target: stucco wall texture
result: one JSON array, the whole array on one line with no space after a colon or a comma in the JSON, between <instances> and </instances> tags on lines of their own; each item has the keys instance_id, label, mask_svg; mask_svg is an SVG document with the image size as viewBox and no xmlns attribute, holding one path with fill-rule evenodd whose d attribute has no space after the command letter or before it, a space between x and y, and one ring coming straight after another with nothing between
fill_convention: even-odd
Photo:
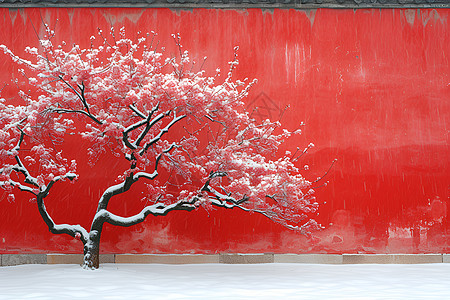
<instances>
[{"instance_id":1,"label":"stucco wall texture","mask_svg":"<svg viewBox=\"0 0 450 300\"><path fill-rule=\"evenodd\" d=\"M171 33L180 33L183 45L196 59L207 56L206 69L211 72L218 67L226 70L235 45L240 46L237 78L257 78L258 82L246 101L249 111L258 108L255 118L278 118L288 105L281 121L286 128L295 129L304 121L302 136L283 145L283 150L303 148L310 143L316 144L302 159L302 164L310 166L303 173L306 178L313 180L327 171L334 159L338 159L325 178L327 185L317 189L316 196L320 206L318 220L325 227L310 239L288 230L259 215L225 210L185 212L174 212L163 218L149 218L142 224L129 228L105 227L102 237L103 253L312 253L448 253L448 207L450 186L449 123L450 118L449 33L449 9L273 10L250 9L240 10L191 9L185 10L131 8L42 8L4 9L0 11L0 42L20 54L27 45L38 46L38 35L43 35L43 21L55 29L57 39L87 47L99 27L106 33L111 26L125 27L128 32L157 32L160 45L166 47L166 53L175 52ZM15 202L8 202L0 189L0 253L41 253L46 252L81 253L83 244L66 236L51 234L41 219L34 203L30 203L28 195L18 193ZM98 198L124 169L106 157L97 170L79 163L80 178L76 184L65 184L55 189L47 201L47 207L55 222L80 224L88 227L96 208ZM137 213L143 206L137 190L111 201L112 211L126 215ZM7 58L0 55L0 81L7 83L18 74ZM15 96L15 86L9 83L0 95L11 102ZM83 159L82 151L75 149L73 154Z\"/></svg>"}]
</instances>

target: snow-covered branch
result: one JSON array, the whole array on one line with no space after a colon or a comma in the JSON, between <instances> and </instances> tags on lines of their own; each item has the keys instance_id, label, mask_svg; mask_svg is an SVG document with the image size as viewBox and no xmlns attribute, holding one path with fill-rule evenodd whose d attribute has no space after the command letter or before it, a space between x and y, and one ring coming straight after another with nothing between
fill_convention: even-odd
<instances>
[{"instance_id":1,"label":"snow-covered branch","mask_svg":"<svg viewBox=\"0 0 450 300\"><path fill-rule=\"evenodd\" d=\"M6 181L0 181L0 187L12 186L15 187L19 188L19 190L26 192L28 192L36 196L37 195L34 189L28 186L22 184L11 179L10 179Z\"/></svg>"},{"instance_id":2,"label":"snow-covered branch","mask_svg":"<svg viewBox=\"0 0 450 300\"><path fill-rule=\"evenodd\" d=\"M17 172L22 173L25 177L24 181L25 183L33 185L35 187L39 187L38 181L37 178L34 177L30 175L29 171L27 169L23 164L19 156L17 155L16 154L15 159L17 163L16 165L12 167L12 171L13 170Z\"/></svg>"},{"instance_id":3,"label":"snow-covered branch","mask_svg":"<svg viewBox=\"0 0 450 300\"><path fill-rule=\"evenodd\" d=\"M125 178L125 180L117 184L112 186L105 190L100 199L98 205L97 212L106 209L111 198L114 196L118 195L127 191L131 188L132 184L136 182L138 178L135 179L132 173L130 175Z\"/></svg>"},{"instance_id":4,"label":"snow-covered branch","mask_svg":"<svg viewBox=\"0 0 450 300\"><path fill-rule=\"evenodd\" d=\"M308 219L305 223L299 226L297 225L293 225L288 223L281 217L275 212L269 210L255 209L249 208L242 205L237 201L226 202L218 198L213 198L211 197L207 199L211 202L211 204L217 207L221 207L227 209L233 209L237 208L247 212L251 212L263 215L265 217L291 230L299 231L303 234L308 235L313 231L318 229L320 226L316 221Z\"/></svg>"},{"instance_id":5,"label":"snow-covered branch","mask_svg":"<svg viewBox=\"0 0 450 300\"><path fill-rule=\"evenodd\" d=\"M44 196L42 197L46 197L54 184L59 181L65 181L63 180L68 179L71 181L77 178L77 174L70 172L66 173L66 174L54 177L46 186L43 186L41 193Z\"/></svg>"},{"instance_id":6,"label":"snow-covered branch","mask_svg":"<svg viewBox=\"0 0 450 300\"><path fill-rule=\"evenodd\" d=\"M136 115L144 119L146 119L147 118L144 113L143 113L134 105L130 105L128 106L135 114L136 112Z\"/></svg>"},{"instance_id":7,"label":"snow-covered branch","mask_svg":"<svg viewBox=\"0 0 450 300\"><path fill-rule=\"evenodd\" d=\"M28 60L26 60L14 54L8 47L4 45L0 45L0 49L4 51L3 52L11 57L13 61L17 63L19 65L25 65L30 68L36 70L40 69L39 68L39 65L35 64Z\"/></svg>"},{"instance_id":8,"label":"snow-covered branch","mask_svg":"<svg viewBox=\"0 0 450 300\"><path fill-rule=\"evenodd\" d=\"M158 173L156 170L152 173L142 172L138 172L133 176L134 180L137 180L141 178L144 178L152 180L155 179L158 174Z\"/></svg>"},{"instance_id":9,"label":"snow-covered branch","mask_svg":"<svg viewBox=\"0 0 450 300\"><path fill-rule=\"evenodd\" d=\"M165 126L162 130L161 129L158 135L157 135L142 147L144 148L142 149L140 154L143 155L150 147L161 139L163 135L170 131L169 130L169 129L178 122L188 116L185 115L177 116L176 117L176 112L174 112L173 118L169 124Z\"/></svg>"},{"instance_id":10,"label":"snow-covered branch","mask_svg":"<svg viewBox=\"0 0 450 300\"><path fill-rule=\"evenodd\" d=\"M67 234L75 238L80 238L84 245L88 241L89 235L86 229L79 225L59 224L55 224L50 216L47 211L44 202L44 196L38 194L37 199L37 205L41 216L44 221L48 227L50 232L57 234Z\"/></svg>"},{"instance_id":11,"label":"snow-covered branch","mask_svg":"<svg viewBox=\"0 0 450 300\"><path fill-rule=\"evenodd\" d=\"M158 114L154 119L151 119L154 112L158 111L158 104L149 114L146 118L146 119L140 121L126 128L123 132L123 140L126 146L132 150L136 150L139 146L142 141L148 133L152 127L166 116L169 112L163 113ZM136 140L135 142L130 142L129 139L128 134L132 131L137 129L144 125L146 125L145 129L144 129Z\"/></svg>"},{"instance_id":12,"label":"snow-covered branch","mask_svg":"<svg viewBox=\"0 0 450 300\"><path fill-rule=\"evenodd\" d=\"M133 216L128 217L124 217L118 216L106 210L99 210L94 218L94 224L97 222L106 222L113 225L126 227L130 226L135 225L144 221L148 215L159 216L165 216L170 212L176 210L192 211L197 207L192 203L187 202L183 201L179 201L179 202L167 205L160 203L145 207L141 212Z\"/></svg>"},{"instance_id":13,"label":"snow-covered branch","mask_svg":"<svg viewBox=\"0 0 450 300\"><path fill-rule=\"evenodd\" d=\"M102 124L102 121L99 120L93 115L89 112L81 110L77 110L58 108L53 108L55 109L50 109L54 112L59 114L68 113L82 114L88 117L98 124Z\"/></svg>"}]
</instances>

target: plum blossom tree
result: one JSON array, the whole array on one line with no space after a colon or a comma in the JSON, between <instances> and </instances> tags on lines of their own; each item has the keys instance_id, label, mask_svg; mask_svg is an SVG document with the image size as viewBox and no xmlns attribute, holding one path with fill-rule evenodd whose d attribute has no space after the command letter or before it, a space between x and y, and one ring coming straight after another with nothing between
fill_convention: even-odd
<instances>
[{"instance_id":1,"label":"plum blossom tree","mask_svg":"<svg viewBox=\"0 0 450 300\"><path fill-rule=\"evenodd\" d=\"M96 37L91 37L91 47L82 50L79 46L54 45L54 32L47 27L46 34L40 41L39 47L26 47L26 58L16 55L4 45L0 46L3 51L15 63L34 91L21 89L16 105L0 100L0 185L8 194L8 199L13 201L15 188L34 196L40 215L53 234L66 234L78 239L84 244L84 268L98 268L101 232L105 223L120 226L130 226L142 222L149 216L163 216L174 210L191 211L202 206L208 209L213 206L258 213L288 228L306 234L320 226L313 219L317 207L310 182L304 179L295 165L295 155L288 153L277 159L273 156L284 139L299 132L280 129L280 122L266 120L257 124L245 110L243 101L255 81L232 80L233 71L238 64L236 49L228 74L207 76L204 70L194 71L188 52L183 50L178 35L172 35L180 55L168 57L153 44L155 33L131 40L123 29L116 35L112 28L111 37L105 37L100 30ZM44 204L54 185L78 179L77 163L89 163L94 167L106 152L111 152L117 159L126 161L128 166L114 184L105 190L98 201L98 206L89 229L79 225L55 224ZM108 210L108 204L113 197L126 192L138 182L146 185L148 203L139 214L127 217L116 215ZM68 136L85 140L90 144L86 160L77 162L64 156L63 145ZM167 174L173 174L183 179L174 189Z\"/></svg>"}]
</instances>

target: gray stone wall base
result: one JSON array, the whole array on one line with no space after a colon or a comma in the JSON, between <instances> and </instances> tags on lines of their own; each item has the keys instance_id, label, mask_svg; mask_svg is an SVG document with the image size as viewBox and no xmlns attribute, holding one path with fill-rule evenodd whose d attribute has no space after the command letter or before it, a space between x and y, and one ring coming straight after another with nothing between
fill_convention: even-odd
<instances>
[{"instance_id":1,"label":"gray stone wall base","mask_svg":"<svg viewBox=\"0 0 450 300\"><path fill-rule=\"evenodd\" d=\"M100 254L100 264L108 263L137 264L199 264L210 263L233 264L282 263L317 264L414 264L437 263L450 263L450 254L344 254L340 255L336 254L279 254L267 253L247 254L224 253L220 254L116 254ZM24 264L82 264L83 258L83 254L0 254L0 266L12 266Z\"/></svg>"},{"instance_id":2,"label":"gray stone wall base","mask_svg":"<svg viewBox=\"0 0 450 300\"><path fill-rule=\"evenodd\" d=\"M443 255L441 254L383 254L368 254L364 255L344 254L343 257L343 263L346 264L413 264L436 263L443 263Z\"/></svg>"},{"instance_id":3,"label":"gray stone wall base","mask_svg":"<svg viewBox=\"0 0 450 300\"><path fill-rule=\"evenodd\" d=\"M270 254L264 253L266 254L227 254L223 253L225 254L220 254L219 261L219 263L230 264L247 264L268 263L273 263L274 261L274 254L268 253Z\"/></svg>"},{"instance_id":4,"label":"gray stone wall base","mask_svg":"<svg viewBox=\"0 0 450 300\"><path fill-rule=\"evenodd\" d=\"M81 265L83 261L83 254L47 254L47 264L77 264ZM105 263L115 263L115 254L100 254L100 264Z\"/></svg>"},{"instance_id":5,"label":"gray stone wall base","mask_svg":"<svg viewBox=\"0 0 450 300\"><path fill-rule=\"evenodd\" d=\"M4 266L12 266L26 264L45 264L47 263L47 259L46 254L2 254L1 257L1 265Z\"/></svg>"},{"instance_id":6,"label":"gray stone wall base","mask_svg":"<svg viewBox=\"0 0 450 300\"><path fill-rule=\"evenodd\" d=\"M163 264L191 264L214 263L219 263L219 255L206 255L198 254L200 255L190 254L115 254L115 263L137 263L146 264L150 263Z\"/></svg>"},{"instance_id":7,"label":"gray stone wall base","mask_svg":"<svg viewBox=\"0 0 450 300\"><path fill-rule=\"evenodd\" d=\"M443 254L443 263L450 263L450 254Z\"/></svg>"},{"instance_id":8,"label":"gray stone wall base","mask_svg":"<svg viewBox=\"0 0 450 300\"><path fill-rule=\"evenodd\" d=\"M274 263L299 263L320 264L343 264L343 256L334 254L274 254Z\"/></svg>"}]
</instances>

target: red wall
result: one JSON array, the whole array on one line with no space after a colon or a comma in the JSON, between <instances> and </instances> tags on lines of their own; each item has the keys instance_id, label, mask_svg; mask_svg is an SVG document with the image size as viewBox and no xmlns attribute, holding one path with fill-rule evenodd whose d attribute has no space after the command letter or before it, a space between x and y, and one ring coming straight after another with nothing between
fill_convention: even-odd
<instances>
[{"instance_id":1,"label":"red wall","mask_svg":"<svg viewBox=\"0 0 450 300\"><path fill-rule=\"evenodd\" d=\"M162 45L172 46L170 34L180 32L185 47L197 58L208 56L207 69L226 68L226 62L231 59L233 46L240 45L240 65L237 76L260 79L248 100L249 111L255 107L276 119L287 104L291 107L283 116L283 126L294 130L302 120L304 133L298 140L289 142L287 148L304 147L312 142L316 145L302 161L311 167L303 173L310 180L324 174L334 159L338 160L327 176L328 186L317 189L317 198L321 206L318 219L325 227L313 242L260 216L225 210L187 212L175 212L164 218L150 218L143 224L129 228L106 226L102 239L102 252L193 253L241 252L341 253L346 252L387 253L447 252L448 209L450 183L449 150L450 90L449 61L450 47L449 24L450 10L332 10L324 9L308 11L283 10L265 11L254 9L242 11L197 9L190 11L162 9L29 9L20 10L0 9L0 42L20 53L25 46L38 44L35 31L42 33L42 19L56 29L57 35L69 43L76 42L86 46L99 27L106 31L111 26L126 26L129 31L157 31ZM33 252L81 252L81 243L65 236L50 234L29 197L18 194L15 203L8 202L4 193L0 190L0 253ZM98 170L80 164L80 179L75 185L63 184L48 198L47 207L57 223L80 223L88 228L96 207L96 201L103 191L123 169L106 158ZM139 201L139 190L111 202L113 212L129 215L140 210L145 204ZM0 80L7 82L16 73L5 57L0 56ZM1 95L8 99L13 99L15 89L9 85ZM73 155L79 155L80 150L73 147Z\"/></svg>"}]
</instances>

